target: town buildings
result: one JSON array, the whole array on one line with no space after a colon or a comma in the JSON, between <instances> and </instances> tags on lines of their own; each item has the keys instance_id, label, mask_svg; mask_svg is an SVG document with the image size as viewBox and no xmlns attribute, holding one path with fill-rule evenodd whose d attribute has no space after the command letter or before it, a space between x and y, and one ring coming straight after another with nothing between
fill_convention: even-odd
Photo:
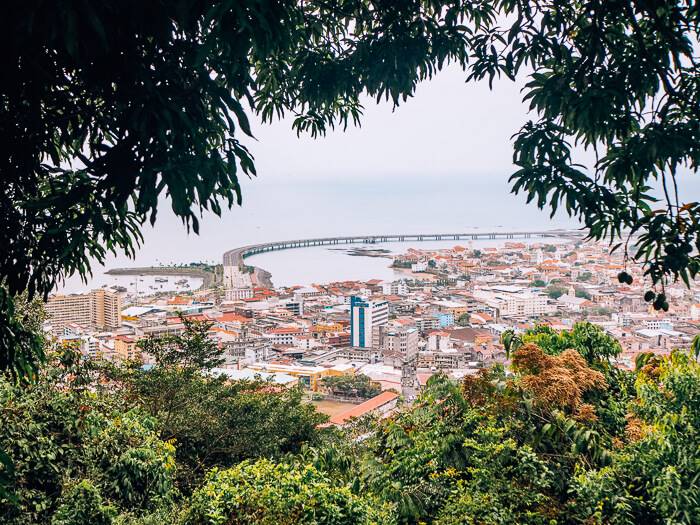
<instances>
[{"instance_id":1,"label":"town buildings","mask_svg":"<svg viewBox=\"0 0 700 525\"><path fill-rule=\"evenodd\" d=\"M47 314L52 326L56 329L61 329L68 325L73 323L102 330L117 330L121 325L121 318L122 302L119 293L110 290L98 289L85 294L57 295L51 296L46 305Z\"/></svg>"},{"instance_id":2,"label":"town buildings","mask_svg":"<svg viewBox=\"0 0 700 525\"><path fill-rule=\"evenodd\" d=\"M377 347L377 341L380 336L380 328L388 322L389 312L388 301L369 301L357 296L351 296L350 303L350 311L351 343L353 347L368 348L373 346Z\"/></svg>"},{"instance_id":3,"label":"town buildings","mask_svg":"<svg viewBox=\"0 0 700 525\"><path fill-rule=\"evenodd\" d=\"M140 359L148 365L150 357L139 350L140 338L180 334L185 330L184 318L210 323L209 333L225 360L218 373L232 380L259 377L287 386L299 385L319 396L323 391L323 379L328 376L362 374L405 400L411 400L432 375L440 372L458 380L494 363L508 363L500 337L506 329L518 333L543 323L557 330L571 329L579 320L592 322L620 341L623 351L615 364L631 368L638 352L668 353L675 348L686 348L700 329L700 291L694 284L690 289L671 282L666 288L672 304L668 312L655 312L642 298L650 286L639 269L626 268L635 278L632 286L619 283L616 276L625 266L620 254L609 255L607 245L568 240L533 239L527 243L505 242L498 246L447 246L442 249L411 249L395 257L395 280L346 281L287 287L253 286L245 268L229 274L226 293L214 290L162 293L137 297L101 289L84 295L51 297L48 306L52 331L63 343L75 345L86 357L123 361ZM389 407L396 397L386 396Z\"/></svg>"}]
</instances>

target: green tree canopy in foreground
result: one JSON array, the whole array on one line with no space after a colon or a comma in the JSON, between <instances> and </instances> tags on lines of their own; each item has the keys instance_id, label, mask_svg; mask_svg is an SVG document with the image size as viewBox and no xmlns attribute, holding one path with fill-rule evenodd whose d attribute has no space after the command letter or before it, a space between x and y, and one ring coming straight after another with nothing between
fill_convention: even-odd
<instances>
[{"instance_id":1,"label":"green tree canopy in foreground","mask_svg":"<svg viewBox=\"0 0 700 525\"><path fill-rule=\"evenodd\" d=\"M676 351L667 356L641 355L633 372L614 368L608 361L620 351L618 343L592 325L581 324L559 335L542 326L519 337L508 374L500 364L457 382L440 373L430 378L416 401L382 417L363 418L343 429L320 428L321 417L293 391L260 381L228 382L195 372L189 357L161 363L149 371L129 365L113 367L79 359L75 352L53 353L35 381L25 386L0 375L0 448L12 461L11 471L0 465L0 522L15 525L30 523L51 525L330 524L538 525L565 524L696 524L700 509L698 444L700 419L700 364L688 352ZM184 337L181 355L202 353L195 337Z\"/></svg>"},{"instance_id":2,"label":"green tree canopy in foreground","mask_svg":"<svg viewBox=\"0 0 700 525\"><path fill-rule=\"evenodd\" d=\"M4 185L0 200L0 279L13 295L23 291L45 295L67 274L89 275L91 260L103 261L108 251L135 253L143 224L155 221L160 196L167 196L174 212L197 233L199 213L205 209L217 212L242 200L238 176L256 173L243 139L250 137L249 115L268 121L289 113L295 130L318 136L330 128L360 122L362 94L399 104L412 95L419 81L430 78L451 61L464 68L466 80L528 77L524 94L536 118L524 124L514 140L513 190L554 211L560 207L583 221L591 239L608 238L646 268L657 289L646 296L657 308L668 307L664 296L654 296L668 279L692 280L700 268L700 203L680 201L676 173L684 167L695 172L700 155L700 85L696 55L700 12L692 2L625 0L575 2L408 0L211 1L175 0L169 2L104 0L90 3L22 2L6 7L0 87L0 140L6 153L0 157L0 172ZM571 151L574 143L596 151L595 165L580 166ZM649 193L655 180L660 180L664 195L659 203ZM630 232L640 235L633 245L627 243Z\"/></svg>"}]
</instances>

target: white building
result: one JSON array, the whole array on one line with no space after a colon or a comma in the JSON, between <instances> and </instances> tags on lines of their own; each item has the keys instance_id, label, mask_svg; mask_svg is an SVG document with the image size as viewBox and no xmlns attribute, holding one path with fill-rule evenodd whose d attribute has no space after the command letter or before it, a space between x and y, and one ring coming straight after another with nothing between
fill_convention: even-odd
<instances>
[{"instance_id":1,"label":"white building","mask_svg":"<svg viewBox=\"0 0 700 525\"><path fill-rule=\"evenodd\" d=\"M566 294L561 296L557 300L557 302L570 311L580 311L585 308L585 305L588 301L584 298L577 297L571 294Z\"/></svg>"},{"instance_id":2,"label":"white building","mask_svg":"<svg viewBox=\"0 0 700 525\"><path fill-rule=\"evenodd\" d=\"M253 297L253 291L252 287L244 287L240 288L231 288L225 290L225 297L227 301L233 301L251 298Z\"/></svg>"},{"instance_id":3,"label":"white building","mask_svg":"<svg viewBox=\"0 0 700 525\"><path fill-rule=\"evenodd\" d=\"M428 266L426 262L416 262L411 265L411 271L415 273L420 272L424 272L427 270Z\"/></svg>"},{"instance_id":4,"label":"white building","mask_svg":"<svg viewBox=\"0 0 700 525\"><path fill-rule=\"evenodd\" d=\"M524 316L541 315L551 313L556 310L556 306L549 304L547 296L526 291L511 291L503 287L502 288L484 289L475 290L474 297L484 302L491 307L496 308L501 316Z\"/></svg>"},{"instance_id":5,"label":"white building","mask_svg":"<svg viewBox=\"0 0 700 525\"><path fill-rule=\"evenodd\" d=\"M645 327L649 330L662 330L673 331L674 327L673 323L671 321L663 319L649 319L644 321Z\"/></svg>"},{"instance_id":6,"label":"white building","mask_svg":"<svg viewBox=\"0 0 700 525\"><path fill-rule=\"evenodd\" d=\"M408 286L405 280L397 280L399 281L387 282L382 282L382 293L385 295L396 295L403 296L408 295L409 291Z\"/></svg>"},{"instance_id":7,"label":"white building","mask_svg":"<svg viewBox=\"0 0 700 525\"><path fill-rule=\"evenodd\" d=\"M351 341L352 347L368 348L373 346L373 342L377 337L379 332L379 328L388 322L389 310L387 301L369 301L357 296L351 296L350 313Z\"/></svg>"}]
</instances>

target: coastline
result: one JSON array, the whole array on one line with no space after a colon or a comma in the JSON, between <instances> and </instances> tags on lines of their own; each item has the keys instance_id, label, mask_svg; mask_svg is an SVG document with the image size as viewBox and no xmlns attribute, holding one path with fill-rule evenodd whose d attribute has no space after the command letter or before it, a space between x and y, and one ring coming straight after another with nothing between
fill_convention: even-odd
<instances>
[{"instance_id":1,"label":"coastline","mask_svg":"<svg viewBox=\"0 0 700 525\"><path fill-rule=\"evenodd\" d=\"M245 263L246 258L275 251L298 248L328 246L328 250L334 252L344 252L347 256L364 257L370 259L392 259L391 251L380 245L390 242L406 243L423 242L463 241L508 242L520 238L524 242L541 242L545 239L579 239L583 237L579 230L554 229L538 231L486 231L462 233L385 234L379 235L324 237L260 243L237 247L223 253L223 268L231 271L250 273L251 285L268 288L273 287L272 272L255 265ZM415 279L434 280L426 277L425 273L416 275L409 271L409 275ZM337 245L348 245L342 248Z\"/></svg>"},{"instance_id":2,"label":"coastline","mask_svg":"<svg viewBox=\"0 0 700 525\"><path fill-rule=\"evenodd\" d=\"M104 273L107 275L160 275L189 277L202 278L202 283L200 289L210 288L216 281L214 273L198 268L159 267L152 267L111 268Z\"/></svg>"}]
</instances>

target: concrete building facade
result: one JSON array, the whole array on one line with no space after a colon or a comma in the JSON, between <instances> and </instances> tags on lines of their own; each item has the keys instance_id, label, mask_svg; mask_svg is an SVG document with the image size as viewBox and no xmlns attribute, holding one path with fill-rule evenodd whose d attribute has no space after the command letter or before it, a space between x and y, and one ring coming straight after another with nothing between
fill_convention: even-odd
<instances>
[{"instance_id":1,"label":"concrete building facade","mask_svg":"<svg viewBox=\"0 0 700 525\"><path fill-rule=\"evenodd\" d=\"M388 301L369 301L357 296L352 296L350 304L350 315L351 343L353 347L366 348L372 347L378 337L380 327L388 323L389 311Z\"/></svg>"},{"instance_id":2,"label":"concrete building facade","mask_svg":"<svg viewBox=\"0 0 700 525\"><path fill-rule=\"evenodd\" d=\"M53 329L60 330L72 323L107 330L117 330L121 325L121 311L122 307L121 298L119 294L110 290L98 289L85 294L55 295L50 297L46 305L46 310Z\"/></svg>"}]
</instances>

